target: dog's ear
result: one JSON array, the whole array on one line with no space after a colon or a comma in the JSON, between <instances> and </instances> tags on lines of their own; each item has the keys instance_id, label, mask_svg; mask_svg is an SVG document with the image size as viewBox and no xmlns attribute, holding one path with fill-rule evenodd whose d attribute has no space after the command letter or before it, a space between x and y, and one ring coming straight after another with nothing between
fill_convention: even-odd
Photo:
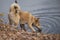
<instances>
[{"instance_id":1,"label":"dog's ear","mask_svg":"<svg viewBox=\"0 0 60 40\"><path fill-rule=\"evenodd\" d=\"M38 22L40 18L36 18L35 21Z\"/></svg>"}]
</instances>

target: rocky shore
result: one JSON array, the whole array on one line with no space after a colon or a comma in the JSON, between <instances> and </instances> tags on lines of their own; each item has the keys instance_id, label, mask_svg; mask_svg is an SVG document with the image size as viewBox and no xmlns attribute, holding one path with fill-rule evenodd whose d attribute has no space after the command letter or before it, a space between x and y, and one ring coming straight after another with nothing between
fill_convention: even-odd
<instances>
[{"instance_id":1,"label":"rocky shore","mask_svg":"<svg viewBox=\"0 0 60 40\"><path fill-rule=\"evenodd\" d=\"M6 24L0 23L0 40L60 40L60 34L48 34L38 33L26 32L16 29L10 25Z\"/></svg>"}]
</instances>

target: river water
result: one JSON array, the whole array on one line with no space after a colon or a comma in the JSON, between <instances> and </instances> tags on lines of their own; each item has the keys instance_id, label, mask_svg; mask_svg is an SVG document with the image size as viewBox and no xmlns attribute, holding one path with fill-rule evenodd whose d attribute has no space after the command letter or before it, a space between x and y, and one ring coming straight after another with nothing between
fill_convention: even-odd
<instances>
[{"instance_id":1,"label":"river water","mask_svg":"<svg viewBox=\"0 0 60 40\"><path fill-rule=\"evenodd\" d=\"M30 13L38 18L40 18L40 22L43 34L44 33L60 33L60 0L17 0L19 5L20 5L20 6L22 10L32 12ZM3 12L5 14L4 19L6 23L8 23L8 19L6 18L9 16L7 16L9 12L9 9L10 5L15 1L13 0L0 0L0 12Z\"/></svg>"}]
</instances>

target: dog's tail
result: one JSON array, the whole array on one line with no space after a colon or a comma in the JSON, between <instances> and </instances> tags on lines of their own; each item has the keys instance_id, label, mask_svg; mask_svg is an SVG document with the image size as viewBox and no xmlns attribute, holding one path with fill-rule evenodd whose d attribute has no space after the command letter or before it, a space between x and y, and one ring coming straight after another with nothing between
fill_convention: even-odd
<instances>
[{"instance_id":1,"label":"dog's tail","mask_svg":"<svg viewBox=\"0 0 60 40\"><path fill-rule=\"evenodd\" d=\"M15 0L15 3L18 3L17 0Z\"/></svg>"}]
</instances>

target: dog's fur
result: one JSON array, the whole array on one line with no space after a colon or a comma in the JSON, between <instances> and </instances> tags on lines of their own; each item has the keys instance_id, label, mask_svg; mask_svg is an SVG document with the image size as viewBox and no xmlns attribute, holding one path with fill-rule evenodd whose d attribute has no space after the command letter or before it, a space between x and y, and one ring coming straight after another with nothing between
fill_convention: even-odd
<instances>
[{"instance_id":1,"label":"dog's fur","mask_svg":"<svg viewBox=\"0 0 60 40\"><path fill-rule=\"evenodd\" d=\"M25 26L24 28L24 24L28 24L28 25L33 32L35 32L35 30L32 26L34 25L35 26L40 30L38 31L41 31L39 22L39 18L37 18L30 13L26 11L22 11L16 1L15 0L15 4L14 2L10 7L9 14L8 13L9 24L11 25L15 24L14 25L16 28L19 23L20 20L20 22L21 30L23 28L26 32Z\"/></svg>"},{"instance_id":2,"label":"dog's fur","mask_svg":"<svg viewBox=\"0 0 60 40\"><path fill-rule=\"evenodd\" d=\"M20 24L28 24L29 28L34 32L35 32L35 29L31 26L36 26L36 29L37 27L40 32L41 32L39 21L39 18L37 18L30 13L26 11L21 11L19 17L20 15ZM22 26L21 26L22 28L24 27Z\"/></svg>"},{"instance_id":3,"label":"dog's fur","mask_svg":"<svg viewBox=\"0 0 60 40\"><path fill-rule=\"evenodd\" d=\"M15 4L14 2L10 7L9 14L8 15L9 23L11 26L13 23L16 28L19 23L19 19L20 19L19 15L20 7L15 0Z\"/></svg>"}]
</instances>

